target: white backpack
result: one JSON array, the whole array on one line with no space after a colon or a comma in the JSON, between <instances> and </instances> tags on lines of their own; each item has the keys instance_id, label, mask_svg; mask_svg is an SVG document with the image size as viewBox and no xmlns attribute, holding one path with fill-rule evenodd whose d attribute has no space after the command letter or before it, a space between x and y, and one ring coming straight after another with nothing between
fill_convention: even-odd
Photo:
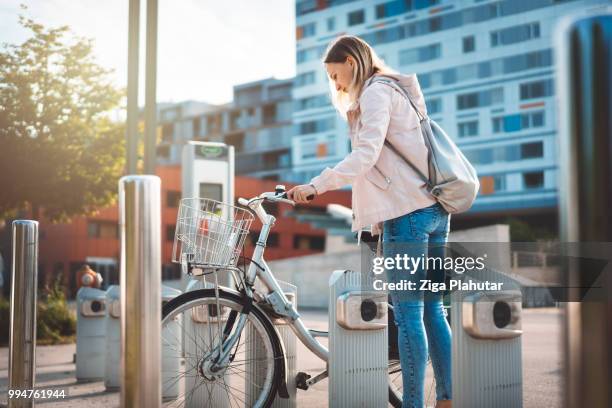
<instances>
[{"instance_id":1,"label":"white backpack","mask_svg":"<svg viewBox=\"0 0 612 408\"><path fill-rule=\"evenodd\" d=\"M480 184L475 170L453 141L439 125L428 117L423 116L412 101L408 92L396 79L378 74L371 83L380 82L391 86L406 97L419 117L421 132L428 150L428 159L429 177L426 176L404 156L386 139L385 144L405 161L420 177L426 183L427 189L445 209L449 213L461 213L470 209L478 193Z\"/></svg>"}]
</instances>

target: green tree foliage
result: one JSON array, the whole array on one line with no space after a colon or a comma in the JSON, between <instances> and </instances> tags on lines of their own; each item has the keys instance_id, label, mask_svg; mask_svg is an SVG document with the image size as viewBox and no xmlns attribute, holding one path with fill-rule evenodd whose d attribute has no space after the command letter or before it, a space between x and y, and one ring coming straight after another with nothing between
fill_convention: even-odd
<instances>
[{"instance_id":1,"label":"green tree foliage","mask_svg":"<svg viewBox=\"0 0 612 408\"><path fill-rule=\"evenodd\" d=\"M34 218L38 218L40 208L44 208L44 216L53 221L64 221L73 216L89 214L102 207L112 204L116 197L118 179L123 171L125 158L124 126L111 120L111 113L119 108L124 93L113 85L109 77L110 72L97 64L92 54L92 41L71 35L68 27L46 28L30 19L20 16L20 24L30 32L32 36L20 45L4 44L0 52L0 189L0 219L12 217L19 209L32 208Z\"/></svg>"}]
</instances>

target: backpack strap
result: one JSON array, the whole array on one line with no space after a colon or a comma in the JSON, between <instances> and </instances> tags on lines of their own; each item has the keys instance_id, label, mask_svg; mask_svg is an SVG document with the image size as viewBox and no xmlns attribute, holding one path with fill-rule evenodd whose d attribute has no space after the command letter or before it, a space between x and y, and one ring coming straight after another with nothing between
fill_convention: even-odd
<instances>
[{"instance_id":1,"label":"backpack strap","mask_svg":"<svg viewBox=\"0 0 612 408\"><path fill-rule=\"evenodd\" d=\"M423 121L425 118L420 112L413 102L405 89L398 84L398 81L393 78L386 76L377 75L371 79L370 84L377 82L383 83L388 85L405 96L408 100L418 116L420 121ZM432 191L434 187L429 178L423 174L420 170L393 146L387 138L385 138L384 144L397 155L407 164L411 167L426 185L428 192Z\"/></svg>"},{"instance_id":2,"label":"backpack strap","mask_svg":"<svg viewBox=\"0 0 612 408\"><path fill-rule=\"evenodd\" d=\"M399 81L394 78L390 76L382 75L375 75L370 79L370 84L378 82L386 84L390 86L397 91L406 97L409 102L415 111L420 121L424 120L425 117L420 111L415 104L407 91L400 85L399 86Z\"/></svg>"}]
</instances>

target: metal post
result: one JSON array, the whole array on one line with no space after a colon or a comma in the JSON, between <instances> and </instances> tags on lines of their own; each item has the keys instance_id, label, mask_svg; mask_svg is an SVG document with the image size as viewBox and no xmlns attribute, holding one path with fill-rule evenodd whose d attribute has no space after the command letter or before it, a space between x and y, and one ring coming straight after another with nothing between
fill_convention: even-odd
<instances>
[{"instance_id":1,"label":"metal post","mask_svg":"<svg viewBox=\"0 0 612 408\"><path fill-rule=\"evenodd\" d=\"M38 254L38 221L17 220L12 223L13 242L12 283L11 292L9 356L9 389L33 389L35 381L36 314ZM33 407L34 399L9 399L8 407Z\"/></svg>"},{"instance_id":2,"label":"metal post","mask_svg":"<svg viewBox=\"0 0 612 408\"><path fill-rule=\"evenodd\" d=\"M129 0L129 14L128 25L129 29L128 40L128 63L127 96L127 128L126 132L127 146L127 174L137 174L137 155L138 133L138 108L139 46L139 33L140 27L139 23L140 11L140 0Z\"/></svg>"},{"instance_id":3,"label":"metal post","mask_svg":"<svg viewBox=\"0 0 612 408\"><path fill-rule=\"evenodd\" d=\"M145 121L144 170L145 174L155 174L156 158L156 138L157 134L156 113L156 83L157 61L157 34L158 4L157 0L147 0L146 45L146 61L145 84Z\"/></svg>"},{"instance_id":4,"label":"metal post","mask_svg":"<svg viewBox=\"0 0 612 408\"><path fill-rule=\"evenodd\" d=\"M612 82L609 77L612 66L612 8L608 7L598 14L584 14L570 18L561 23L557 31L556 53L558 64L556 89L558 93L559 118L560 174L559 181L561 242L611 242L612 238L612 135L611 109L612 105ZM612 340L612 320L609 302L567 302L566 307L565 332L565 373L567 378L565 399L568 407L589 406L610 406L612 399L608 382L612 371L612 355L609 351ZM569 269L567 285L572 292L585 285L584 276L578 269ZM612 283L609 278L605 280L608 294L612 291Z\"/></svg>"},{"instance_id":5,"label":"metal post","mask_svg":"<svg viewBox=\"0 0 612 408\"><path fill-rule=\"evenodd\" d=\"M161 406L161 252L161 180L156 176L125 176L120 179L119 190L121 241L121 274L120 279L121 295L121 406L125 408L140 407L155 408Z\"/></svg>"}]
</instances>

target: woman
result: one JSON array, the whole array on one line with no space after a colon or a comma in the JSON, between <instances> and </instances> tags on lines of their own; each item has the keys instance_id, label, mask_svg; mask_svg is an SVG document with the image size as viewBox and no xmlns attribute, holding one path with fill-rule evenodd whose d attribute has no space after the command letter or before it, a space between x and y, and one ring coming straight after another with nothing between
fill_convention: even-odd
<instances>
[{"instance_id":1,"label":"woman","mask_svg":"<svg viewBox=\"0 0 612 408\"><path fill-rule=\"evenodd\" d=\"M407 88L415 105L426 116L426 108L416 75L401 75L389 70L366 42L355 36L341 36L329 45L323 61L329 78L333 102L339 113L348 121L352 152L333 168L327 168L307 184L294 187L287 194L298 203L306 203L309 195L317 195L352 184L353 231L359 231L358 240L364 227L371 225L372 235L382 235L384 257L393 257L399 253L420 256L429 249L429 256L436 256L431 252L440 252L444 248L431 249L430 243L446 243L449 230L450 216L427 191L423 182L412 168L383 142L387 140L423 173L427 174L427 149L419 129L419 121L416 113L405 96L391 84L374 81L377 75L391 76ZM450 328L444 316L441 293L423 293L419 291L391 291L397 327L403 385L403 407L423 408L424 404L424 390L425 368L430 353L436 382L437 408L451 407L451 337ZM442 271L420 269L412 275L404 270L387 270L387 278L391 283L406 279L416 281L428 278L440 282L443 278Z\"/></svg>"}]
</instances>

